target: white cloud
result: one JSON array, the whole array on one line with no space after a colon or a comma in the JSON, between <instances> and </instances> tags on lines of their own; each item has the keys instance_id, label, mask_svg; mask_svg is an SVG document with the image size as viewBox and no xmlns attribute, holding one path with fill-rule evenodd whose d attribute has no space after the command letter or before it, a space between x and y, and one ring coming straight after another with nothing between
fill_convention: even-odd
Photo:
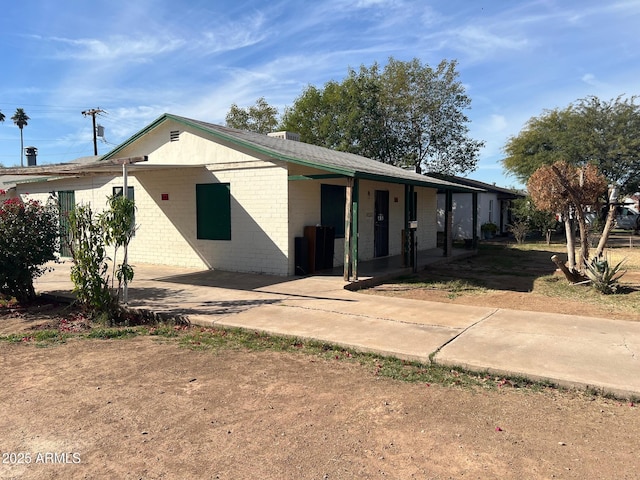
<instances>
[{"instance_id":1,"label":"white cloud","mask_svg":"<svg viewBox=\"0 0 640 480\"><path fill-rule=\"evenodd\" d=\"M248 17L244 17L240 21L224 24L218 24L215 29L210 29L204 32L201 39L196 39L194 44L189 48L196 53L199 49L203 53L215 53L225 51L230 51L254 45L261 42L267 37L269 30L266 25L266 20L264 14L258 13Z\"/></svg>"},{"instance_id":2,"label":"white cloud","mask_svg":"<svg viewBox=\"0 0 640 480\"><path fill-rule=\"evenodd\" d=\"M518 38L514 36L500 35L494 33L485 27L468 25L460 29L452 30L447 32L450 38L450 47L455 49L462 50L472 57L478 58L490 56L496 52L505 50L520 51L526 49L530 42L525 38Z\"/></svg>"},{"instance_id":3,"label":"white cloud","mask_svg":"<svg viewBox=\"0 0 640 480\"><path fill-rule=\"evenodd\" d=\"M176 50L186 44L184 40L169 37L165 38L157 37L134 38L117 35L105 39L87 38L75 39L56 37L51 37L50 40L68 47L69 48L57 51L58 58L67 58L96 61L121 61L125 60L146 61L151 57Z\"/></svg>"},{"instance_id":4,"label":"white cloud","mask_svg":"<svg viewBox=\"0 0 640 480\"><path fill-rule=\"evenodd\" d=\"M583 82L590 86L595 87L602 87L604 84L598 80L594 74L589 73L585 74L581 77L582 82Z\"/></svg>"}]
</instances>

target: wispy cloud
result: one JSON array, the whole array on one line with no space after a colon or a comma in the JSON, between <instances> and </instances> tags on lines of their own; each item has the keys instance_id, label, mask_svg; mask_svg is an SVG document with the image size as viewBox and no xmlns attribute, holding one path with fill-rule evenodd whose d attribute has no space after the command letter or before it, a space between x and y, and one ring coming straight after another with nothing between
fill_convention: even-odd
<instances>
[{"instance_id":1,"label":"wispy cloud","mask_svg":"<svg viewBox=\"0 0 640 480\"><path fill-rule=\"evenodd\" d=\"M216 29L209 29L204 31L201 38L196 37L194 43L189 47L191 51L197 54L198 52L207 54L234 50L251 46L259 43L269 36L269 28L263 13L258 12L250 16L244 17L238 21L221 24L216 25Z\"/></svg>"},{"instance_id":2,"label":"wispy cloud","mask_svg":"<svg viewBox=\"0 0 640 480\"><path fill-rule=\"evenodd\" d=\"M480 58L493 55L497 52L508 50L513 51L521 51L527 48L529 43L527 39L513 35L496 34L486 27L468 25L460 29L446 31L446 34L449 38L449 48L456 49L465 52L469 57L476 58Z\"/></svg>"},{"instance_id":3,"label":"wispy cloud","mask_svg":"<svg viewBox=\"0 0 640 480\"><path fill-rule=\"evenodd\" d=\"M60 59L68 58L86 61L128 61L146 62L151 57L174 51L184 46L186 42L182 39L167 37L147 37L133 38L120 35L116 35L105 39L89 38L76 39L57 37L52 37L47 40L60 44L64 47L56 50L56 57Z\"/></svg>"}]
</instances>

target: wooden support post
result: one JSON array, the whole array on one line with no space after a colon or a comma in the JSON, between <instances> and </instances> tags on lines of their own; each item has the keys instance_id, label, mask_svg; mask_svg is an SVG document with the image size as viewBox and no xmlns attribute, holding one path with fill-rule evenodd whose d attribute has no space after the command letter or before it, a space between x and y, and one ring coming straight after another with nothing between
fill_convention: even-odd
<instances>
[{"instance_id":1,"label":"wooden support post","mask_svg":"<svg viewBox=\"0 0 640 480\"><path fill-rule=\"evenodd\" d=\"M347 178L345 209L345 228L344 251L344 281L349 281L351 266L351 240L352 232L353 192L353 178Z\"/></svg>"},{"instance_id":2,"label":"wooden support post","mask_svg":"<svg viewBox=\"0 0 640 480\"><path fill-rule=\"evenodd\" d=\"M410 207L410 203L412 200L411 190L409 185L404 185L404 194L405 202L404 215L403 244L403 266L407 268L410 264L411 253L410 250L410 239L409 224L411 219L410 216L411 209Z\"/></svg>"},{"instance_id":3,"label":"wooden support post","mask_svg":"<svg viewBox=\"0 0 640 480\"><path fill-rule=\"evenodd\" d=\"M353 181L352 204L352 225L351 248L352 277L354 281L358 280L358 252L359 230L359 221L358 217L359 213L359 181L356 177Z\"/></svg>"},{"instance_id":4,"label":"wooden support post","mask_svg":"<svg viewBox=\"0 0 640 480\"><path fill-rule=\"evenodd\" d=\"M446 197L445 216L444 248L443 250L444 256L448 257L452 256L453 234L453 194L451 190L446 190L445 199Z\"/></svg>"},{"instance_id":5,"label":"wooden support post","mask_svg":"<svg viewBox=\"0 0 640 480\"><path fill-rule=\"evenodd\" d=\"M472 196L472 248L477 250L478 246L478 233L477 235L478 227L478 193L473 191Z\"/></svg>"}]
</instances>

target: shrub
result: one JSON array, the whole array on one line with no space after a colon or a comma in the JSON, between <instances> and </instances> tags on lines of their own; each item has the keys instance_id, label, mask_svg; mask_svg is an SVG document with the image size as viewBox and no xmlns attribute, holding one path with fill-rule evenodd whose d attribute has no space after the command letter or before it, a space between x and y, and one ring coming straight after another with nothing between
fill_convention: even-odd
<instances>
[{"instance_id":1,"label":"shrub","mask_svg":"<svg viewBox=\"0 0 640 480\"><path fill-rule=\"evenodd\" d=\"M74 284L74 291L79 301L91 317L109 325L127 320L127 316L119 304L122 285L130 282L133 278L133 268L127 263L126 248L134 232L133 222L135 206L132 201L120 196L108 197L108 209L98 215L94 215L89 205L77 205L69 216L71 241L70 243L74 264L71 270L71 278ZM107 246L114 246L114 257L120 247L125 246L125 256L122 263L116 267L115 257L113 261L113 276L119 280L117 290L113 286L113 278L108 275L108 263L110 259L107 255Z\"/></svg>"},{"instance_id":2,"label":"shrub","mask_svg":"<svg viewBox=\"0 0 640 480\"><path fill-rule=\"evenodd\" d=\"M59 237L58 228L58 212L55 204L49 201L45 204L35 200L30 199L25 202L18 198L12 198L0 203L0 293L15 297L20 303L32 300L35 296L33 280L47 271L43 264L56 259L55 254L58 248Z\"/></svg>"},{"instance_id":3,"label":"shrub","mask_svg":"<svg viewBox=\"0 0 640 480\"><path fill-rule=\"evenodd\" d=\"M488 222L481 225L481 231L486 232L488 232L494 234L497 232L498 228L496 224L491 222Z\"/></svg>"},{"instance_id":4,"label":"shrub","mask_svg":"<svg viewBox=\"0 0 640 480\"><path fill-rule=\"evenodd\" d=\"M512 224L508 226L509 230L514 236L516 240L517 244L523 244L527 235L529 231L529 226L527 222L518 220Z\"/></svg>"},{"instance_id":5,"label":"shrub","mask_svg":"<svg viewBox=\"0 0 640 480\"><path fill-rule=\"evenodd\" d=\"M604 294L616 293L619 279L627 272L625 271L621 271L622 265L625 263L626 259L624 259L613 267L610 266L608 259L604 259L600 257L596 257L586 264L586 274L594 288L598 291Z\"/></svg>"},{"instance_id":6,"label":"shrub","mask_svg":"<svg viewBox=\"0 0 640 480\"><path fill-rule=\"evenodd\" d=\"M108 267L108 259L104 237L104 233L89 205L77 205L69 215L70 235L71 239L70 246L74 264L71 269L71 277L78 302L95 318L102 317L108 322L113 312L117 307L117 302L113 295L109 286Z\"/></svg>"}]
</instances>

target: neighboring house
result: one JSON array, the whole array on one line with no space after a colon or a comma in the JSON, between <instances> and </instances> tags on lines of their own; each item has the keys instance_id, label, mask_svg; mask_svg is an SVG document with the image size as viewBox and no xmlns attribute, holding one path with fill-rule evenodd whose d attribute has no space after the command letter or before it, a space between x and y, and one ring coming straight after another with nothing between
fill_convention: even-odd
<instances>
[{"instance_id":1,"label":"neighboring house","mask_svg":"<svg viewBox=\"0 0 640 480\"><path fill-rule=\"evenodd\" d=\"M54 191L65 211L80 203L89 203L98 211L105 207L107 195L122 194L126 183L128 196L135 199L137 231L129 247L129 261L208 269L288 275L343 265L357 277L357 262L405 252L407 234L403 236L411 220L417 220L416 237L420 250L435 248L437 243L437 190L472 192L472 188L441 179L431 178L352 154L339 152L289 139L241 131L173 115L165 114L106 155L89 163L74 163L7 169L4 173L29 175L28 180L15 182L14 194L44 199ZM345 263L345 250L351 254Z\"/></svg>"},{"instance_id":2,"label":"neighboring house","mask_svg":"<svg viewBox=\"0 0 640 480\"><path fill-rule=\"evenodd\" d=\"M477 214L476 237L482 238L481 228L483 224L490 223L497 225L497 235L508 233L508 227L512 221L511 205L513 200L526 197L523 193L474 180L455 176L439 174L428 174L433 177L483 190L477 194ZM452 235L455 240L473 239L473 195L469 193L453 193L452 218ZM438 191L438 229L441 233L445 228L446 191Z\"/></svg>"}]
</instances>

